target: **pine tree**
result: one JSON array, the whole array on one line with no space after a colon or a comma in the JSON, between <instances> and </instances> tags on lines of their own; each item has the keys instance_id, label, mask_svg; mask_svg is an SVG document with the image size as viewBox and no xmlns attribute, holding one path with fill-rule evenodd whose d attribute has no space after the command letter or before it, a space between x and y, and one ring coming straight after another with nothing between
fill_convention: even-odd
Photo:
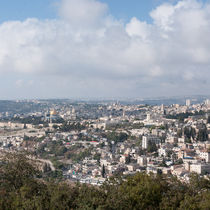
<instances>
[{"instance_id":1,"label":"pine tree","mask_svg":"<svg viewBox=\"0 0 210 210\"><path fill-rule=\"evenodd\" d=\"M102 177L105 178L105 172L106 174L105 170L105 167L103 163L102 170Z\"/></svg>"}]
</instances>

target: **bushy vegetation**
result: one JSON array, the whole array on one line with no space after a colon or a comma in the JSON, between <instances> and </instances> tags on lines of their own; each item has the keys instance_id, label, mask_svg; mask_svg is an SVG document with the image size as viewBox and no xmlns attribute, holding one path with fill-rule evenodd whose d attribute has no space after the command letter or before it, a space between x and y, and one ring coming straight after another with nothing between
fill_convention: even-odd
<instances>
[{"instance_id":1,"label":"bushy vegetation","mask_svg":"<svg viewBox=\"0 0 210 210\"><path fill-rule=\"evenodd\" d=\"M182 122L185 121L183 120L189 117L190 116L194 116L203 115L206 113L202 111L198 111L200 112L191 113L189 112L176 114L174 115L169 115L171 114L167 115L166 114L166 118L171 119L177 119Z\"/></svg>"},{"instance_id":2,"label":"bushy vegetation","mask_svg":"<svg viewBox=\"0 0 210 210\"><path fill-rule=\"evenodd\" d=\"M182 133L184 134L186 141L187 139L187 143L188 143L192 142L190 141L191 139L199 141L207 141L208 139L208 131L206 125L202 124L200 128L199 128L197 132L196 132L195 128L194 128L190 126L187 126L183 128L185 129L181 129L177 131L178 137L182 137Z\"/></svg>"},{"instance_id":3,"label":"bushy vegetation","mask_svg":"<svg viewBox=\"0 0 210 210\"><path fill-rule=\"evenodd\" d=\"M122 132L120 133L113 132L109 132L106 136L106 138L107 138L109 142L113 142L112 141L116 144L120 142L123 142L127 140L128 136L127 134Z\"/></svg>"},{"instance_id":4,"label":"bushy vegetation","mask_svg":"<svg viewBox=\"0 0 210 210\"><path fill-rule=\"evenodd\" d=\"M56 180L52 180L48 181L44 180L42 175L33 162L22 155L11 155L11 154L1 159L0 164L0 209L8 210L19 209L41 209L45 210L64 209L105 209L109 210L120 209L122 210L133 209L209 209L210 205L210 181L199 177L193 173L189 184L183 184L173 177L168 178L161 175L156 175L137 174L123 179L118 177L113 178L100 187L96 187L77 184L71 184L64 182L59 182Z\"/></svg>"},{"instance_id":5,"label":"bushy vegetation","mask_svg":"<svg viewBox=\"0 0 210 210\"><path fill-rule=\"evenodd\" d=\"M62 132L69 132L73 130L77 130L80 131L86 128L86 126L79 123L73 122L75 123L70 123L64 122L59 128L58 130Z\"/></svg>"}]
</instances>

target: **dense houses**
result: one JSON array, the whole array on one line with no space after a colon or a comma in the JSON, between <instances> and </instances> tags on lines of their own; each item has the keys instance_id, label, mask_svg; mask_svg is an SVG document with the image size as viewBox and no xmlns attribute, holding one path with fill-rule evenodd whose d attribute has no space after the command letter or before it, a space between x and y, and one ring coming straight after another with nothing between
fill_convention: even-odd
<instances>
[{"instance_id":1,"label":"dense houses","mask_svg":"<svg viewBox=\"0 0 210 210\"><path fill-rule=\"evenodd\" d=\"M177 176L181 181L188 181L191 173L196 173L202 176L208 176L210 173L210 104L208 100L201 104L191 104L191 100L187 100L185 105L174 104L169 106L163 105L159 106L139 105L123 105L119 103L91 105L83 104L69 106L61 104L46 108L42 111L30 113L19 118L19 122L13 120L18 118L10 117L5 118L6 113L1 113L0 131L0 151L29 151L38 158L44 159L51 164L55 163L55 170L62 170L63 178L73 181L96 185L100 185L108 178L118 174L123 175L133 174L137 172L154 173L160 173ZM30 117L34 120L40 119L40 123L36 124L28 122L24 124L24 119Z\"/></svg>"}]
</instances>

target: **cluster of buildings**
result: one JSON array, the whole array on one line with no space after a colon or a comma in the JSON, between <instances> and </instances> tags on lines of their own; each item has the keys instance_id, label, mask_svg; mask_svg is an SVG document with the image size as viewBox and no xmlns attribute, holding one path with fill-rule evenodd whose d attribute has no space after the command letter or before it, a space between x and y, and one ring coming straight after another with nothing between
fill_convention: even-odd
<instances>
[{"instance_id":1,"label":"cluster of buildings","mask_svg":"<svg viewBox=\"0 0 210 210\"><path fill-rule=\"evenodd\" d=\"M189 98L184 105L174 104L169 106L159 105L150 106L148 105L123 105L118 103L110 104L80 104L67 106L66 104L56 105L49 111L49 107L37 112L33 112L34 117L41 117L49 124L45 127L43 124L37 125L14 122L8 118L7 120L3 119L0 123L0 150L15 151L29 150L33 152L40 151L44 151L45 157L49 162L51 157L57 158L57 161L65 165L62 169L63 177L72 181L97 185L101 185L106 179L117 174L124 175L134 174L138 172L171 174L176 176L181 180L188 181L191 173L196 173L202 176L209 176L210 172L210 100L207 100L203 103L194 104ZM64 131L59 129L63 123L71 123L83 125L83 129L75 127L69 130ZM64 154L56 155L56 151L52 151L52 144L58 145L63 148ZM38 158L42 158L42 154L37 152ZM56 119L62 119L64 122L56 122ZM124 134L125 138L120 139L120 134ZM5 117L5 112L0 114ZM181 114L185 117L180 119ZM39 150L41 146L43 150Z\"/></svg>"}]
</instances>

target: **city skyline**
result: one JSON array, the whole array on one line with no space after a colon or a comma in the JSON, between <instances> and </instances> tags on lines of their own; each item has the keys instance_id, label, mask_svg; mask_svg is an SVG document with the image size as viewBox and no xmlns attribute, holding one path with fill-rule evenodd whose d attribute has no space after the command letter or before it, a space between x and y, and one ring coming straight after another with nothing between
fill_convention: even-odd
<instances>
[{"instance_id":1,"label":"city skyline","mask_svg":"<svg viewBox=\"0 0 210 210\"><path fill-rule=\"evenodd\" d=\"M136 0L131 3L127 1L93 0L52 0L29 2L22 0L15 3L11 1L0 2L0 95L1 99L34 98L128 98L139 98L165 96L209 95L210 86L208 82L210 61L210 43L208 37L210 33L210 1L187 0L177 1L166 1L158 0L144 1L140 3Z\"/></svg>"}]
</instances>

